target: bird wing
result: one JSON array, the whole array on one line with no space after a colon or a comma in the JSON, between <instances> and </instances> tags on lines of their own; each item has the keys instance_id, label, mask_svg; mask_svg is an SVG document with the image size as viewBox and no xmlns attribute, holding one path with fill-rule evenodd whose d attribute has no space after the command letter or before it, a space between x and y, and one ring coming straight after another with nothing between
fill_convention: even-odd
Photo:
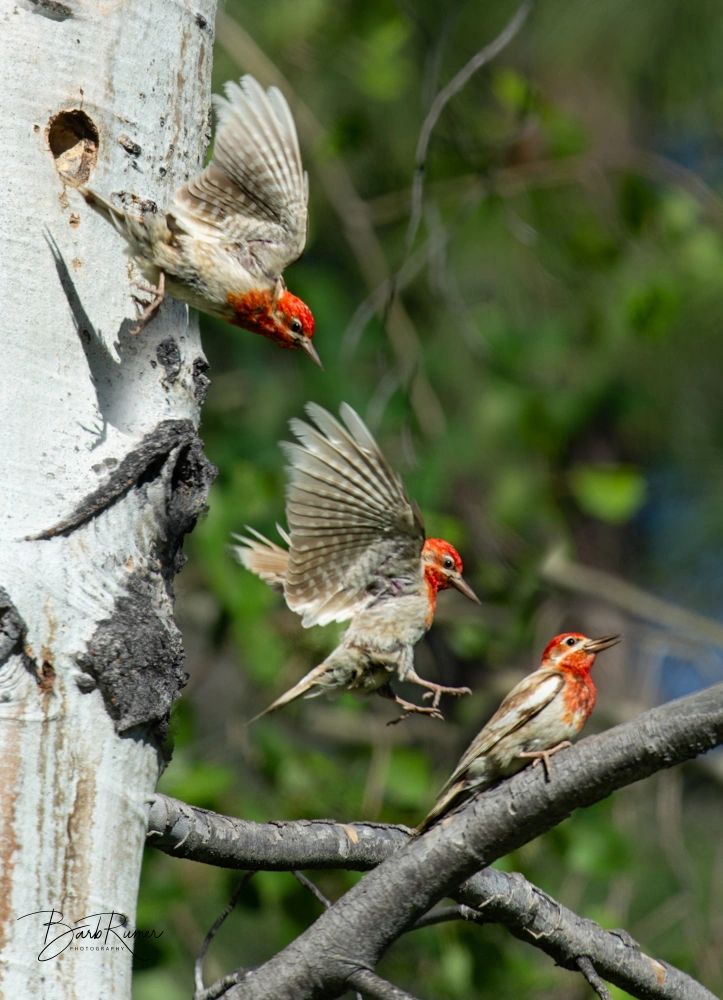
<instances>
[{"instance_id":1,"label":"bird wing","mask_svg":"<svg viewBox=\"0 0 723 1000\"><path fill-rule=\"evenodd\" d=\"M520 729L546 707L556 696L564 685L564 677L558 670L538 669L519 682L505 698L495 713L478 734L467 749L440 794L452 787L465 773L475 759L490 752L503 738Z\"/></svg>"},{"instance_id":2,"label":"bird wing","mask_svg":"<svg viewBox=\"0 0 723 1000\"><path fill-rule=\"evenodd\" d=\"M399 594L421 585L421 550L425 539L421 515L409 499L397 474L392 470L363 421L348 404L342 404L340 412L344 425L320 406L310 403L306 409L312 423L293 419L290 426L299 443L283 443L289 463L286 512L290 535L289 560L284 592L289 607L301 615L304 627L349 619L372 599Z\"/></svg>"},{"instance_id":3,"label":"bird wing","mask_svg":"<svg viewBox=\"0 0 723 1000\"><path fill-rule=\"evenodd\" d=\"M288 551L265 537L259 532L247 525L246 529L253 537L238 535L232 537L241 544L232 547L235 556L242 565L275 589L283 590L288 562ZM288 542L288 535L277 525L279 531L284 541Z\"/></svg>"},{"instance_id":4,"label":"bird wing","mask_svg":"<svg viewBox=\"0 0 723 1000\"><path fill-rule=\"evenodd\" d=\"M237 83L227 82L224 97L214 95L218 125L211 162L201 174L176 191L171 213L182 227L197 239L220 240L249 268L274 279L302 253L306 240L308 205L308 178L302 166L296 127L286 100L278 88L272 87L265 91L253 77L246 75Z\"/></svg>"}]
</instances>

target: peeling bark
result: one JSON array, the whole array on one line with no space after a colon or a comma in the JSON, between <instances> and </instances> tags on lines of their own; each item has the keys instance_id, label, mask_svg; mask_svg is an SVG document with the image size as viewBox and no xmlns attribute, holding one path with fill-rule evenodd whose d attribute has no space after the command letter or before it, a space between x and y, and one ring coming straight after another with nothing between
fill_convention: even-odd
<instances>
[{"instance_id":1,"label":"peeling bark","mask_svg":"<svg viewBox=\"0 0 723 1000\"><path fill-rule=\"evenodd\" d=\"M209 133L210 66L215 0L106 3L6 0L0 3L0 89L5 129L0 259L4 370L0 418L0 475L4 497L0 517L0 994L8 996L129 998L132 941L122 935L133 928L145 828L145 800L157 783L169 710L184 682L182 643L173 619L172 580L183 561L181 542L203 509L212 474L195 431L207 382L197 326L184 306L169 299L141 335L133 337L135 274L118 233L89 208L73 186L84 181L110 198L124 194L161 205L200 166ZM39 962L43 944L92 914L104 913L100 941L60 939L54 957Z\"/></svg>"}]
</instances>

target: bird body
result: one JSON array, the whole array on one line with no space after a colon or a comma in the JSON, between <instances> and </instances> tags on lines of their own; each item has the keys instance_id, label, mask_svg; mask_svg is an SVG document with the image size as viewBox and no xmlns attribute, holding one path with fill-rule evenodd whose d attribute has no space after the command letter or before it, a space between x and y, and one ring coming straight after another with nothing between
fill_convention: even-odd
<instances>
[{"instance_id":1,"label":"bird body","mask_svg":"<svg viewBox=\"0 0 723 1000\"><path fill-rule=\"evenodd\" d=\"M287 550L252 530L235 550L241 564L284 593L288 606L302 616L304 627L336 621L350 622L338 648L265 711L270 711L302 696L309 697L337 688L375 690L399 704L406 711L440 716L438 705L442 693L468 693L468 689L447 688L421 679L414 670L413 648L432 624L438 591L453 586L473 600L478 600L462 577L462 562L456 550L443 539L425 539L422 518L359 416L346 403L340 407L344 425L320 407L310 403L306 410L314 424L294 419L290 425L300 443L285 443L290 476L286 508L290 532L279 529ZM394 694L388 684L392 676L428 688L433 702L428 706L413 705Z\"/></svg>"},{"instance_id":2,"label":"bird body","mask_svg":"<svg viewBox=\"0 0 723 1000\"><path fill-rule=\"evenodd\" d=\"M549 756L564 747L581 731L596 703L596 689L590 674L597 653L620 641L616 635L591 640L580 633L563 633L553 638L544 651L540 667L516 685L467 749L440 793L434 806L417 831L422 833L452 809L499 780L520 770L530 762L542 762L549 777Z\"/></svg>"},{"instance_id":3,"label":"bird body","mask_svg":"<svg viewBox=\"0 0 723 1000\"><path fill-rule=\"evenodd\" d=\"M240 84L226 83L226 97L214 97L219 122L212 160L203 172L177 190L166 212L126 213L89 188L80 188L89 203L110 219L128 242L130 253L148 281L193 307L268 338L285 348L301 348L319 363L311 342L315 320L306 304L286 290L282 273L300 255L306 243L308 180L302 166L295 124L282 93L273 87L266 91L250 76L242 77Z\"/></svg>"}]
</instances>

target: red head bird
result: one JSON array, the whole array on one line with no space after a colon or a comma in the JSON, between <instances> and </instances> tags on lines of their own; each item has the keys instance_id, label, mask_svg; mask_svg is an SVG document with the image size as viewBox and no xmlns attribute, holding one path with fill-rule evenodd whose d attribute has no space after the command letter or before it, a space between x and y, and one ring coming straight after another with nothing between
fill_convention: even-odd
<instances>
[{"instance_id":1,"label":"red head bird","mask_svg":"<svg viewBox=\"0 0 723 1000\"><path fill-rule=\"evenodd\" d=\"M597 654L618 642L620 638L614 634L593 640L580 633L567 632L555 636L545 647L539 668L516 685L464 753L453 773L441 791L436 803L417 831L422 832L451 810L502 778L518 771L531 761L543 763L549 779L549 756L570 744L570 739L580 732L595 706L596 691L590 672Z\"/></svg>"},{"instance_id":2,"label":"red head bird","mask_svg":"<svg viewBox=\"0 0 723 1000\"><path fill-rule=\"evenodd\" d=\"M448 688L420 678L414 669L412 649L432 623L438 591L453 586L472 600L478 600L462 576L462 561L453 546L440 539L425 539L421 517L360 417L346 403L341 406L342 423L316 404L306 406L311 422L294 420L290 423L298 442L283 445L289 461L286 512L290 532L279 529L288 550L252 531L253 537L242 537L235 552L242 564L270 584L282 589L288 606L301 616L304 627L336 621L350 621L338 648L270 706L269 711L303 696L310 697L329 690L346 688L374 691L391 698L408 713L416 712L440 717L438 706L441 694L469 694L469 689ZM423 707L404 700L390 690L393 677L425 687L433 700Z\"/></svg>"},{"instance_id":3,"label":"red head bird","mask_svg":"<svg viewBox=\"0 0 723 1000\"><path fill-rule=\"evenodd\" d=\"M238 84L227 82L224 97L214 96L218 122L212 160L202 173L177 189L168 210L140 215L122 210L86 187L80 190L90 204L111 220L129 244L128 250L148 280L159 287L140 324L147 322L159 306L166 291L195 308L263 336L282 347L300 349L320 363L311 341L315 323L308 307L285 289L282 275L286 267L300 256L306 241L308 206L308 178L303 169L295 125L285 98L275 86L265 91L251 76L244 76Z\"/></svg>"}]
</instances>

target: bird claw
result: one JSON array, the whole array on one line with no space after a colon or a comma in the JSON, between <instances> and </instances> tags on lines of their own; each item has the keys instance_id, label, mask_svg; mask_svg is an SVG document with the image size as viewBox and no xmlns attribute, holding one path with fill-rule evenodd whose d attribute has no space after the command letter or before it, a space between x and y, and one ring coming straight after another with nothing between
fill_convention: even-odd
<instances>
[{"instance_id":1,"label":"bird claw","mask_svg":"<svg viewBox=\"0 0 723 1000\"><path fill-rule=\"evenodd\" d=\"M165 275L161 271L157 287L152 285L139 282L135 282L137 289L151 296L150 302L145 302L136 295L132 296L134 300L141 310L140 314L136 323L130 330L131 335L136 336L145 328L158 311L165 297Z\"/></svg>"},{"instance_id":2,"label":"bird claw","mask_svg":"<svg viewBox=\"0 0 723 1000\"><path fill-rule=\"evenodd\" d=\"M564 740L551 748L540 751L522 751L517 755L522 758L532 759L532 768L542 763L544 769L546 782L550 782L551 776L549 758L560 750L571 746L573 744L568 740Z\"/></svg>"},{"instance_id":3,"label":"bird claw","mask_svg":"<svg viewBox=\"0 0 723 1000\"><path fill-rule=\"evenodd\" d=\"M434 688L428 691L422 696L423 700L433 699L431 707L436 708L439 704L442 694L446 694L456 697L466 695L471 695L472 692L470 688L466 687L457 688L435 685Z\"/></svg>"},{"instance_id":4,"label":"bird claw","mask_svg":"<svg viewBox=\"0 0 723 1000\"><path fill-rule=\"evenodd\" d=\"M395 725L412 715L417 714L426 715L434 719L444 720L444 716L435 704L429 707L417 705L400 698L397 695L394 699L395 703L403 709L402 714L396 718L387 722L387 725Z\"/></svg>"}]
</instances>

